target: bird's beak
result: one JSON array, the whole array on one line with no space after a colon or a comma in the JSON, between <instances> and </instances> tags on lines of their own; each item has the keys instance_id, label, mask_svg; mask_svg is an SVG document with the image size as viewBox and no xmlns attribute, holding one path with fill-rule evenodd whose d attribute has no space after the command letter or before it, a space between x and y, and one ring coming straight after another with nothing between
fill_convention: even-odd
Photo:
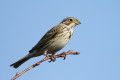
<instances>
[{"instance_id":1,"label":"bird's beak","mask_svg":"<svg viewBox=\"0 0 120 80\"><path fill-rule=\"evenodd\" d=\"M75 23L78 25L79 24L81 24L81 22L77 20Z\"/></svg>"}]
</instances>

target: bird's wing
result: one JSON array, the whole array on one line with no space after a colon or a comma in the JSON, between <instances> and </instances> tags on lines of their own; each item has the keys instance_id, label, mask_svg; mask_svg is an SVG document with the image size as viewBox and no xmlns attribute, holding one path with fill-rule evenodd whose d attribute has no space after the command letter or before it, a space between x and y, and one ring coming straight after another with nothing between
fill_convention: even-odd
<instances>
[{"instance_id":1,"label":"bird's wing","mask_svg":"<svg viewBox=\"0 0 120 80\"><path fill-rule=\"evenodd\" d=\"M41 39L29 52L31 53L32 51L40 49L45 45L51 40L56 37L56 35L62 32L63 30L64 28L65 30L66 25L62 24L60 24L56 26L49 30Z\"/></svg>"}]
</instances>

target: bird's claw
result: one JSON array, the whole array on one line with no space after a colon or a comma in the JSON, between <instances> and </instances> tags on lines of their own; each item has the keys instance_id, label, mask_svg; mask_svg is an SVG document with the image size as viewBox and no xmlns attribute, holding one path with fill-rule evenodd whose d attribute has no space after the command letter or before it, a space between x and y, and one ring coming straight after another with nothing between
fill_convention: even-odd
<instances>
[{"instance_id":1,"label":"bird's claw","mask_svg":"<svg viewBox=\"0 0 120 80\"><path fill-rule=\"evenodd\" d=\"M50 59L49 63L50 62L52 62L56 61L56 57L55 59L54 55L49 55Z\"/></svg>"},{"instance_id":2,"label":"bird's claw","mask_svg":"<svg viewBox=\"0 0 120 80\"><path fill-rule=\"evenodd\" d=\"M45 54L45 56L50 58L50 61L48 62L52 62L56 61L56 57L55 59L54 55L51 55Z\"/></svg>"},{"instance_id":3,"label":"bird's claw","mask_svg":"<svg viewBox=\"0 0 120 80\"><path fill-rule=\"evenodd\" d=\"M64 51L62 54L63 60L67 59L66 58L66 55Z\"/></svg>"}]
</instances>

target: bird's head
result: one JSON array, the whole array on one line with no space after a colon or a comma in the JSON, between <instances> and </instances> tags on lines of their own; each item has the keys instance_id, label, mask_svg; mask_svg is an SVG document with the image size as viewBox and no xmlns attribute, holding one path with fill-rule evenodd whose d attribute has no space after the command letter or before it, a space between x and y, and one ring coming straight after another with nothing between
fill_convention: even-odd
<instances>
[{"instance_id":1,"label":"bird's head","mask_svg":"<svg viewBox=\"0 0 120 80\"><path fill-rule=\"evenodd\" d=\"M68 25L73 24L74 24L77 25L82 23L75 18L71 17L68 17L64 19L61 23Z\"/></svg>"}]
</instances>

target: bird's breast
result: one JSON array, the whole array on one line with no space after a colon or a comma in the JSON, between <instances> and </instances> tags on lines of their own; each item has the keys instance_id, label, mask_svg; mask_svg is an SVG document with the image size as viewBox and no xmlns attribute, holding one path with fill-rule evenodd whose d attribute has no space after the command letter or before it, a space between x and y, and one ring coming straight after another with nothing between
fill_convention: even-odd
<instances>
[{"instance_id":1,"label":"bird's breast","mask_svg":"<svg viewBox=\"0 0 120 80\"><path fill-rule=\"evenodd\" d=\"M50 45L49 48L53 48L51 49L55 52L60 50L64 47L66 46L66 45L70 40L73 33L73 29L69 29L69 30L64 31L60 34L57 35L56 38L55 38L52 40Z\"/></svg>"}]
</instances>

